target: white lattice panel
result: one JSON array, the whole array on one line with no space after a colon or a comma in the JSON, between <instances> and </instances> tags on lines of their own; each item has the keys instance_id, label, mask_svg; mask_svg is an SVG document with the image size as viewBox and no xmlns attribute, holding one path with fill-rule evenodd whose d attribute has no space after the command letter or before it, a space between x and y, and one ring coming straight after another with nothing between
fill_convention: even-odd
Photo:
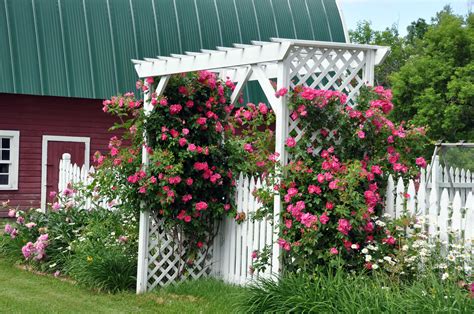
<instances>
[{"instance_id":1,"label":"white lattice panel","mask_svg":"<svg viewBox=\"0 0 474 314\"><path fill-rule=\"evenodd\" d=\"M371 79L367 73L367 68L372 69L372 60L366 50L358 49L340 49L316 47L303 47L293 46L288 57L290 70L290 83L291 89L299 85L319 89L336 90L344 93L348 96L347 100L349 105L353 105L360 89L364 84L371 83ZM303 128L300 124L299 118L293 119L290 112L290 116L288 120L288 134L295 137L297 142L303 136L304 132ZM312 134L312 142L322 135L316 134ZM333 135L332 130L329 130L329 140ZM316 148L314 153L318 153L320 149Z\"/></svg>"},{"instance_id":2,"label":"white lattice panel","mask_svg":"<svg viewBox=\"0 0 474 314\"><path fill-rule=\"evenodd\" d=\"M210 274L211 268L212 248L210 248L208 254L205 254L207 247L203 247L192 262L186 259L187 252L180 250L178 242L173 239L180 235L174 235L165 229L162 221L153 216L150 217L148 247L147 291L151 290L158 286L164 286L190 278L196 279Z\"/></svg>"}]
</instances>

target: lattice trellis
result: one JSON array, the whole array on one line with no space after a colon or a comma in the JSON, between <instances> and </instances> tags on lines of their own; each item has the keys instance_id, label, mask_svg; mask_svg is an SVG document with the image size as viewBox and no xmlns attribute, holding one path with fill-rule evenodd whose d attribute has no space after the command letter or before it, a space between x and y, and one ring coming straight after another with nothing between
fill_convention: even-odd
<instances>
[{"instance_id":1,"label":"lattice trellis","mask_svg":"<svg viewBox=\"0 0 474 314\"><path fill-rule=\"evenodd\" d=\"M150 214L149 225L148 255L147 258L147 290L151 290L158 286L165 286L169 284L174 283L190 278L196 279L209 275L211 271L212 255L212 247L210 247L207 254L205 254L206 247L203 247L194 260L186 260L187 251L181 250L174 238L181 235L165 229L163 221Z\"/></svg>"},{"instance_id":2,"label":"lattice trellis","mask_svg":"<svg viewBox=\"0 0 474 314\"><path fill-rule=\"evenodd\" d=\"M156 96L162 94L171 75L184 72L207 70L216 72L224 79L228 78L237 83L231 97L231 102L235 103L248 81L257 81L262 89L276 115L275 136L275 151L280 154L280 163L284 165L288 159L285 148L285 142L289 134L299 140L304 133L299 120L293 120L289 111L286 97L277 97L271 80L276 80L277 89L299 85L322 89L333 89L347 94L349 104L353 105L360 88L365 84L373 84L374 66L382 62L389 51L388 47L342 43L272 38L271 41L252 41L252 45L236 44L232 47L218 47L214 50L203 50L199 52L187 52L183 55L173 54L169 57L147 58L143 60L133 60L138 77L161 77L155 91ZM171 235L164 230L162 223L145 212L141 214L138 261L137 288L138 293L182 279L190 277L196 278L211 273L212 251L207 258L199 255L194 265L186 265L183 255L179 253ZM280 249L276 244L277 232L273 232L272 263L272 273L280 272ZM275 196L274 209L274 226L278 226L278 218L282 209L279 196ZM146 93L145 98L145 113L153 109L146 99L151 93ZM143 149L143 163L145 168L148 162L147 150ZM313 141L319 135L313 134Z\"/></svg>"},{"instance_id":3,"label":"lattice trellis","mask_svg":"<svg viewBox=\"0 0 474 314\"><path fill-rule=\"evenodd\" d=\"M339 91L344 93L348 96L347 99L349 105L353 106L360 89L365 84L373 84L373 78L371 68L373 67L375 54L369 50L348 48L344 49L340 48L293 46L288 57L290 85L293 88L298 85L319 89L325 89ZM288 134L293 135L298 142L304 134L304 130L300 123L300 118L293 119L289 111L288 126ZM312 142L321 137L321 134L312 134L311 141ZM325 139L331 139L334 135L333 130L329 130L329 136ZM319 153L319 146L314 149L315 154Z\"/></svg>"}]
</instances>

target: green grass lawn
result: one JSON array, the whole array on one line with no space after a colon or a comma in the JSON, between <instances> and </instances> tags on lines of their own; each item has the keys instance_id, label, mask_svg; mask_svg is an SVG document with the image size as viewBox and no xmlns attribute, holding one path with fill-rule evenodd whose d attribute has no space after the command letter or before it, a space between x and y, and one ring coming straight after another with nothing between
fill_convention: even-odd
<instances>
[{"instance_id":1,"label":"green grass lawn","mask_svg":"<svg viewBox=\"0 0 474 314\"><path fill-rule=\"evenodd\" d=\"M134 313L138 312L145 313L228 313L234 310L235 301L242 288L231 286L215 280L208 280L190 281L177 286L164 289L138 296L132 293L111 294L97 293L69 282L47 275L38 275L18 268L0 259L0 312L23 313Z\"/></svg>"}]
</instances>

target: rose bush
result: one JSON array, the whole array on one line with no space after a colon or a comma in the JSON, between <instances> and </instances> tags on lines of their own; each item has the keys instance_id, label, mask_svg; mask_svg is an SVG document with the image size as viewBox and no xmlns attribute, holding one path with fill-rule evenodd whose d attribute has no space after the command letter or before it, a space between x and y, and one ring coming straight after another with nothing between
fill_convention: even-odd
<instances>
[{"instance_id":1,"label":"rose bush","mask_svg":"<svg viewBox=\"0 0 474 314\"><path fill-rule=\"evenodd\" d=\"M355 106L348 106L345 94L334 91L320 90L298 86L287 94L286 90L277 91L277 97L288 97L291 119L299 119L299 128L304 131L301 135L293 131L286 140L286 147L290 157L288 165L280 169L276 162L278 156L243 146L242 153L245 159L256 163L254 167L260 168L260 174L268 174L267 182L274 190L265 189L255 192L266 206L266 213L272 212L274 192L280 194L284 209L280 218L281 223L278 243L283 249L286 269L292 271L312 269L317 265L337 265L342 260L347 268L375 268L373 262L365 260L359 252L368 246L377 244L384 255L395 254L399 247L399 236L396 230L379 219L383 211L386 182L389 173L405 178L417 176L421 167L425 167L426 163L420 155L426 142L423 129L402 124L397 125L386 117L393 108L391 101L391 92L380 87L362 89ZM254 143L254 138L245 135L238 135L236 141L249 143L254 147L259 147L263 143ZM255 118L249 114L249 119L259 124L258 113ZM236 116L236 124L240 123L240 115Z\"/></svg>"},{"instance_id":2,"label":"rose bush","mask_svg":"<svg viewBox=\"0 0 474 314\"><path fill-rule=\"evenodd\" d=\"M153 78L147 78L147 84L138 81L137 88L147 95L152 109L149 114L144 113L142 101L136 99L132 92L104 101L104 110L121 118L123 124L115 126L124 130L123 138L113 137L110 142L108 154L104 155L98 153L95 158L98 167L95 184L97 192L111 200L120 198L121 206L137 212L141 209L151 210L157 218L162 219L165 227L175 236L175 240L186 253L191 264L195 253L200 250L206 252L215 235L217 224L225 213L232 212L232 195L234 180L230 165L230 157L229 148L224 140L224 130L230 127L227 122L227 117L233 109L229 102L230 94L234 88L233 82L219 80L213 72L202 71L195 73L191 73L171 76L163 96L157 96L154 92L156 85ZM142 146L148 151L149 159L148 167L142 166Z\"/></svg>"}]
</instances>

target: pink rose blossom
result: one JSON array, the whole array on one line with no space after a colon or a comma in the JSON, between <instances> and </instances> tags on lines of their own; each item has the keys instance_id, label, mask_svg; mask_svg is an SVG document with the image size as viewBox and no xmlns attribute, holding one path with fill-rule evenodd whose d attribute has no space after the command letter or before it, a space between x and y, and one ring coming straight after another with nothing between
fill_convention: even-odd
<instances>
[{"instance_id":1,"label":"pink rose blossom","mask_svg":"<svg viewBox=\"0 0 474 314\"><path fill-rule=\"evenodd\" d=\"M358 137L362 139L365 138L365 132L361 130L360 129L357 133Z\"/></svg>"},{"instance_id":2,"label":"pink rose blossom","mask_svg":"<svg viewBox=\"0 0 474 314\"><path fill-rule=\"evenodd\" d=\"M324 225L327 224L327 223L330 219L325 212L319 217L319 221Z\"/></svg>"},{"instance_id":3,"label":"pink rose blossom","mask_svg":"<svg viewBox=\"0 0 474 314\"><path fill-rule=\"evenodd\" d=\"M16 216L16 210L14 209L10 209L8 212L8 217L12 218Z\"/></svg>"},{"instance_id":4,"label":"pink rose blossom","mask_svg":"<svg viewBox=\"0 0 474 314\"><path fill-rule=\"evenodd\" d=\"M289 137L286 141L286 145L289 147L294 147L296 145L296 141L293 137Z\"/></svg>"},{"instance_id":5,"label":"pink rose blossom","mask_svg":"<svg viewBox=\"0 0 474 314\"><path fill-rule=\"evenodd\" d=\"M343 234L346 235L348 235L349 231L352 229L352 225L350 223L347 219L342 219L342 218L338 220L338 226L337 230Z\"/></svg>"},{"instance_id":6,"label":"pink rose blossom","mask_svg":"<svg viewBox=\"0 0 474 314\"><path fill-rule=\"evenodd\" d=\"M196 122L197 124L202 125L206 124L207 120L207 118L203 117L199 117L201 118L198 118Z\"/></svg>"},{"instance_id":7,"label":"pink rose blossom","mask_svg":"<svg viewBox=\"0 0 474 314\"><path fill-rule=\"evenodd\" d=\"M422 157L418 157L420 158L416 158L416 163L419 167L424 168L426 168L427 164L426 160Z\"/></svg>"},{"instance_id":8,"label":"pink rose blossom","mask_svg":"<svg viewBox=\"0 0 474 314\"><path fill-rule=\"evenodd\" d=\"M339 253L337 248L333 247L330 249L330 254L333 255L337 255Z\"/></svg>"},{"instance_id":9,"label":"pink rose blossom","mask_svg":"<svg viewBox=\"0 0 474 314\"><path fill-rule=\"evenodd\" d=\"M208 208L208 204L205 202L201 201L201 202L196 203L195 207L197 211L206 210Z\"/></svg>"}]
</instances>

